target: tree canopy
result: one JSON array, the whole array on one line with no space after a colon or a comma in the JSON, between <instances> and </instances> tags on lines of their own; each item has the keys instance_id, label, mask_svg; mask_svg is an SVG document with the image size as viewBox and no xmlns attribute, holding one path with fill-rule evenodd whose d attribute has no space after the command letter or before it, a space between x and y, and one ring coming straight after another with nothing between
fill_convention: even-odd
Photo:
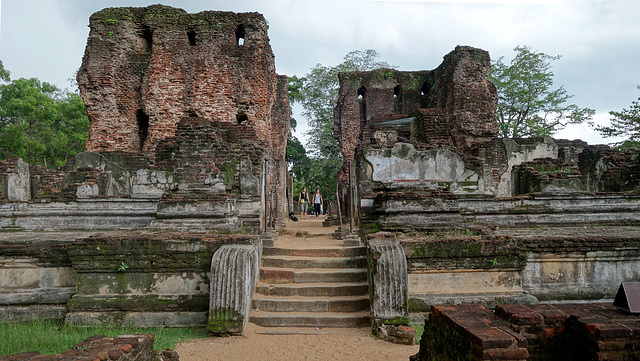
<instances>
[{"instance_id":1,"label":"tree canopy","mask_svg":"<svg viewBox=\"0 0 640 361\"><path fill-rule=\"evenodd\" d=\"M625 140L613 144L623 149L634 148L640 148L640 96L637 100L632 102L632 104L629 109L624 109L621 111L611 111L608 113L612 116L610 126L596 126L596 130L604 137L625 137ZM640 85L636 87L640 90Z\"/></svg>"},{"instance_id":2,"label":"tree canopy","mask_svg":"<svg viewBox=\"0 0 640 361\"><path fill-rule=\"evenodd\" d=\"M490 79L496 85L498 96L497 119L502 137L519 137L550 136L562 129L569 124L576 124L590 121L595 111L589 108L581 108L574 104L566 104L571 97L563 86L553 90L553 74L551 63L561 58L559 55L551 56L541 52L534 51L528 46L519 46L514 49L516 55L509 65L504 63L504 57L500 57L497 61L492 62Z\"/></svg>"},{"instance_id":3,"label":"tree canopy","mask_svg":"<svg viewBox=\"0 0 640 361\"><path fill-rule=\"evenodd\" d=\"M61 90L54 85L32 78L10 79L10 74L0 62L0 137L0 159L14 158L19 157L29 163L33 163L51 167L63 166L68 158L83 150L87 139L89 123L83 101L78 94Z\"/></svg>"}]
</instances>

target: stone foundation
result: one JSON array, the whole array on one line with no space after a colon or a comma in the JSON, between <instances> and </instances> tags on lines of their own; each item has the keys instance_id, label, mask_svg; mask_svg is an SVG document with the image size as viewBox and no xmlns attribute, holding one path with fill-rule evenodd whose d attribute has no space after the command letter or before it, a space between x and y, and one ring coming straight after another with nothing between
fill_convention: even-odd
<instances>
[{"instance_id":1,"label":"stone foundation","mask_svg":"<svg viewBox=\"0 0 640 361\"><path fill-rule=\"evenodd\" d=\"M0 295L0 315L3 320L24 320L38 318L64 320L74 324L115 324L145 326L206 326L209 301L209 287L211 258L216 250L224 245L256 243L259 236L204 233L141 232L103 232L87 238L87 233L79 232L0 232L0 281L2 288Z\"/></svg>"}]
</instances>

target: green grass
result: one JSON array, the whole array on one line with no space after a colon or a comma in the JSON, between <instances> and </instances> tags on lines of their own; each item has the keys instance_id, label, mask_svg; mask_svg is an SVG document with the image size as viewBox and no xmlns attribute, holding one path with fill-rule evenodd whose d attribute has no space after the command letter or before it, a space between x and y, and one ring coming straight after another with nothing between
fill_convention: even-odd
<instances>
[{"instance_id":1,"label":"green grass","mask_svg":"<svg viewBox=\"0 0 640 361\"><path fill-rule=\"evenodd\" d=\"M424 331L424 321L418 323L410 322L408 325L416 330L415 340L415 344L419 345L420 344L420 340Z\"/></svg>"},{"instance_id":2,"label":"green grass","mask_svg":"<svg viewBox=\"0 0 640 361\"><path fill-rule=\"evenodd\" d=\"M43 354L58 354L71 348L90 336L99 334L111 337L127 334L154 333L154 349L159 350L170 348L175 348L176 344L185 340L195 338L202 338L207 336L207 332L204 327L200 328L137 328L129 327L125 328L117 327L76 327L55 322L38 320L40 321L9 323L0 322L0 356L33 351L37 351Z\"/></svg>"}]
</instances>

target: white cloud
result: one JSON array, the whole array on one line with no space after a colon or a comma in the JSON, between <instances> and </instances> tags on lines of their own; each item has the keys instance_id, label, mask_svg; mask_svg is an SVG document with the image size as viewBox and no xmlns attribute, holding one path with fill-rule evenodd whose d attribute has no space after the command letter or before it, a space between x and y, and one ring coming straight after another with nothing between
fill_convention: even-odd
<instances>
[{"instance_id":1,"label":"white cloud","mask_svg":"<svg viewBox=\"0 0 640 361\"><path fill-rule=\"evenodd\" d=\"M554 138L559 139L567 139L571 140L578 139L582 140L590 144L608 144L618 142L625 139L621 137L604 138L592 127L584 123L582 124L576 124L568 126L554 135ZM593 119L594 125L600 125L605 126L610 125L610 115L607 113L595 113Z\"/></svg>"}]
</instances>

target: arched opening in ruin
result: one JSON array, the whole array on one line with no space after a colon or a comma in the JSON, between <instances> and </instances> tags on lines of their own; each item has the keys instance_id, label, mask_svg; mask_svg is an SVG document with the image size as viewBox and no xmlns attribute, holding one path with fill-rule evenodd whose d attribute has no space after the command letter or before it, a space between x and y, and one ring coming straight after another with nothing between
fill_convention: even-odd
<instances>
[{"instance_id":1,"label":"arched opening in ruin","mask_svg":"<svg viewBox=\"0 0 640 361\"><path fill-rule=\"evenodd\" d=\"M138 133L140 144L140 150L142 150L148 136L149 128L149 116L142 110L138 110L136 113L136 121L138 128Z\"/></svg>"},{"instance_id":2,"label":"arched opening in ruin","mask_svg":"<svg viewBox=\"0 0 640 361\"><path fill-rule=\"evenodd\" d=\"M235 31L236 39L236 44L241 46L244 45L245 39L245 30L244 25L241 24L240 26L239 24Z\"/></svg>"},{"instance_id":3,"label":"arched opening in ruin","mask_svg":"<svg viewBox=\"0 0 640 361\"><path fill-rule=\"evenodd\" d=\"M364 99L364 98L366 94L366 88L362 85L357 91L358 96L359 106L360 119L366 119L366 114L367 112L366 107L366 103Z\"/></svg>"},{"instance_id":4,"label":"arched opening in ruin","mask_svg":"<svg viewBox=\"0 0 640 361\"><path fill-rule=\"evenodd\" d=\"M401 95L401 90L402 92L400 85L396 85L393 90L394 94L394 98L398 99Z\"/></svg>"},{"instance_id":5,"label":"arched opening in ruin","mask_svg":"<svg viewBox=\"0 0 640 361\"><path fill-rule=\"evenodd\" d=\"M402 113L402 89L400 85L396 85L393 90L394 102L394 112L397 114Z\"/></svg>"},{"instance_id":6,"label":"arched opening in ruin","mask_svg":"<svg viewBox=\"0 0 640 361\"><path fill-rule=\"evenodd\" d=\"M248 120L248 116L243 112L239 112L238 114L237 112L236 119L238 124L242 124L244 122Z\"/></svg>"},{"instance_id":7,"label":"arched opening in ruin","mask_svg":"<svg viewBox=\"0 0 640 361\"><path fill-rule=\"evenodd\" d=\"M191 46L195 46L196 44L196 33L194 30L190 30L188 31L187 32L187 36L189 43Z\"/></svg>"},{"instance_id":8,"label":"arched opening in ruin","mask_svg":"<svg viewBox=\"0 0 640 361\"><path fill-rule=\"evenodd\" d=\"M366 88L363 86L361 86L357 91L357 98L359 101L363 101L366 93Z\"/></svg>"},{"instance_id":9,"label":"arched opening in ruin","mask_svg":"<svg viewBox=\"0 0 640 361\"><path fill-rule=\"evenodd\" d=\"M429 82L424 82L421 88L421 96L426 96L424 95L428 94L431 89L431 84L430 86Z\"/></svg>"},{"instance_id":10,"label":"arched opening in ruin","mask_svg":"<svg viewBox=\"0 0 640 361\"><path fill-rule=\"evenodd\" d=\"M146 50L147 52L151 52L152 48L152 42L153 34L151 28L148 26L144 25L141 32L141 37L144 39L145 43Z\"/></svg>"}]
</instances>

